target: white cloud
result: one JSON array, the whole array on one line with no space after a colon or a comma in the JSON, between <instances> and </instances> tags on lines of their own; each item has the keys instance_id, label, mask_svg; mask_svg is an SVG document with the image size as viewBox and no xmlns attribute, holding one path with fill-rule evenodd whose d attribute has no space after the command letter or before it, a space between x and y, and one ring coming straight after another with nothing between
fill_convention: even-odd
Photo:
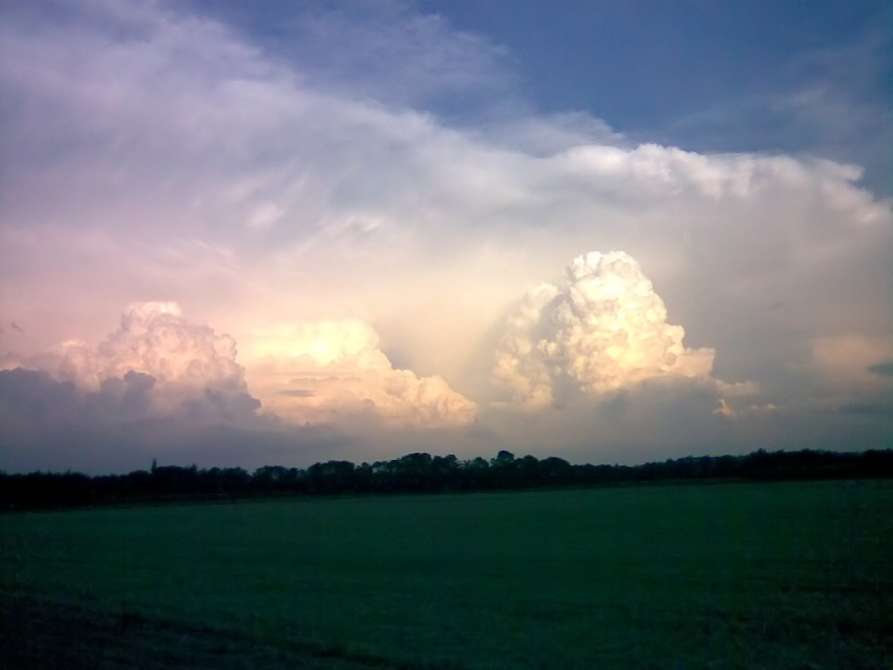
<instances>
[{"instance_id":1,"label":"white cloud","mask_svg":"<svg viewBox=\"0 0 893 670\"><path fill-rule=\"evenodd\" d=\"M3 369L22 367L48 372L57 382L70 382L86 393L106 392L125 382L129 384L140 378L146 379L143 390L151 404L143 409L157 415L181 412L186 404L197 410L199 405L211 404L212 418L225 418L229 414L240 420L251 415L260 404L249 395L242 366L237 363L236 343L231 337L216 333L212 328L194 323L183 317L179 305L172 302L143 302L130 305L123 314L118 328L95 346L79 340L66 340L47 352L29 356L10 356L3 363Z\"/></svg>"},{"instance_id":2,"label":"white cloud","mask_svg":"<svg viewBox=\"0 0 893 670\"><path fill-rule=\"evenodd\" d=\"M122 316L120 326L93 350L78 344L63 344L56 375L95 388L106 378L122 376L130 371L150 374L161 384L175 384L199 389L208 388L244 389L244 371L236 361L236 343L231 337L215 333L210 327L192 323L184 318L178 304L170 302L145 302L131 304Z\"/></svg>"},{"instance_id":3,"label":"white cloud","mask_svg":"<svg viewBox=\"0 0 893 670\"><path fill-rule=\"evenodd\" d=\"M620 250L607 253L591 252L577 257L567 266L565 286L542 284L528 292L515 312L507 318L506 332L500 343L493 373L495 382L507 388L515 401L530 409L539 409L557 403L561 405L570 389L594 396L636 387L646 381L663 377L683 377L708 383L731 397L751 394L757 391L752 383L731 385L714 379L711 375L715 353L713 349L688 349L683 342L685 331L681 326L668 323L666 307L635 259ZM732 411L727 400L722 401L720 414L729 415Z\"/></svg>"},{"instance_id":4,"label":"white cloud","mask_svg":"<svg viewBox=\"0 0 893 670\"><path fill-rule=\"evenodd\" d=\"M320 8L299 9L289 19L293 29L286 40L276 46L283 55L300 63L303 73L313 85L354 97L368 98L398 106L415 106L456 95L462 95L464 112L477 105L492 106L494 92L502 98L511 93L517 77L509 67L509 55L506 50L477 34L458 30L440 15L419 13L406 3L385 1L370 3L351 3L351 12Z\"/></svg>"},{"instance_id":5,"label":"white cloud","mask_svg":"<svg viewBox=\"0 0 893 670\"><path fill-rule=\"evenodd\" d=\"M381 349L377 333L367 324L358 320L339 320L281 326L256 333L247 352L251 387L262 399L264 407L293 422L309 423L348 421L363 417L375 419L390 427L438 428L464 426L474 422L477 413L475 403L450 388L445 380L438 376L420 377L410 370L395 369Z\"/></svg>"},{"instance_id":6,"label":"white cloud","mask_svg":"<svg viewBox=\"0 0 893 670\"><path fill-rule=\"evenodd\" d=\"M261 203L251 215L245 224L251 229L263 230L269 228L277 223L283 216L285 212L282 208L273 203Z\"/></svg>"},{"instance_id":7,"label":"white cloud","mask_svg":"<svg viewBox=\"0 0 893 670\"><path fill-rule=\"evenodd\" d=\"M470 425L476 418L476 404L453 390L441 376L418 377L412 370L395 369L380 348L379 336L367 323L354 319L285 325L256 332L244 351L249 372L238 362L235 339L184 319L179 305L173 302L147 302L131 304L122 316L119 327L94 347L81 340L66 340L49 351L31 356L5 356L2 369L29 368L46 371L58 382L71 382L85 392L95 393L112 388L108 386L141 374L147 379L154 412L162 414L180 411L185 403L204 402L212 394L218 400L251 398L252 410L262 405L265 413L299 424L333 423L342 420L371 419L389 427L442 428Z\"/></svg>"}]
</instances>

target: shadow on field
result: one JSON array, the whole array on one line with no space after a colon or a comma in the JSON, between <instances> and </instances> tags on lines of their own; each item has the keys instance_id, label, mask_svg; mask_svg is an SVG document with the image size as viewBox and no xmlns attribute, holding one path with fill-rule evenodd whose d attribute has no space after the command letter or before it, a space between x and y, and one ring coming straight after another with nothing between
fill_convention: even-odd
<instances>
[{"instance_id":1,"label":"shadow on field","mask_svg":"<svg viewBox=\"0 0 893 670\"><path fill-rule=\"evenodd\" d=\"M238 632L193 626L145 617L137 613L124 611L116 615L94 611L74 605L57 603L32 597L0 594L0 667L4 670L105 670L131 668L143 670L170 669L227 670L263 668L292 668L306 670L369 670L375 668L386 670L415 670L416 666L393 663L384 658L350 651L337 646L288 643L284 646L273 645Z\"/></svg>"}]
</instances>

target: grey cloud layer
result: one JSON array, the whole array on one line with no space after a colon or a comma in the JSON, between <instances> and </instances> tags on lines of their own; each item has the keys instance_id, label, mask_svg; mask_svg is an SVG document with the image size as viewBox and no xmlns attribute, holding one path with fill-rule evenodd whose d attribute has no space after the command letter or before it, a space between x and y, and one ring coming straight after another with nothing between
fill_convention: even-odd
<instances>
[{"instance_id":1,"label":"grey cloud layer","mask_svg":"<svg viewBox=\"0 0 893 670\"><path fill-rule=\"evenodd\" d=\"M0 469L15 471L40 469L100 472L146 468L154 458L163 463L197 463L207 467L229 465L258 466L268 463L302 462L327 459L334 453L343 453L350 443L345 436L326 426L284 429L274 422L260 419L254 412L257 402L249 396L227 397L210 390L187 400L162 415L152 405L157 391L152 376L131 372L120 378L106 380L96 391L83 389L71 382L58 381L45 371L17 368L0 372Z\"/></svg>"}]
</instances>

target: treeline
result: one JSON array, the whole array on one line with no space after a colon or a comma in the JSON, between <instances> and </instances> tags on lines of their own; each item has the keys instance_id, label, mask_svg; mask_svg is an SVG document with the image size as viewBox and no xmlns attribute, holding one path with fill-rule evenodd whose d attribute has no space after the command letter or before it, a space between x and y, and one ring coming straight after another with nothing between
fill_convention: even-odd
<instances>
[{"instance_id":1,"label":"treeline","mask_svg":"<svg viewBox=\"0 0 893 670\"><path fill-rule=\"evenodd\" d=\"M393 460L359 464L334 460L304 468L264 466L251 473L241 468L208 468L165 466L118 475L89 476L78 473L60 473L0 474L0 507L6 510L180 500L219 500L279 496L504 490L607 485L642 482L707 480L778 480L893 477L893 450L872 450L859 453L805 450L768 452L761 450L745 455L687 457L633 466L617 465L574 465L558 457L539 459L532 456L517 458L508 451L500 451L494 459L459 460L456 456L432 456L426 453L413 453Z\"/></svg>"}]
</instances>

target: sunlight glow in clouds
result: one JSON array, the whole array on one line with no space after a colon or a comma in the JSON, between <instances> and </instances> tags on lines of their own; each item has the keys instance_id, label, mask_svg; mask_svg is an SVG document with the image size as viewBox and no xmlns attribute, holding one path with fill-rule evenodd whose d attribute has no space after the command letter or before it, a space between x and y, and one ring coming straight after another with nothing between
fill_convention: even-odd
<instances>
[{"instance_id":1,"label":"sunlight glow in clouds","mask_svg":"<svg viewBox=\"0 0 893 670\"><path fill-rule=\"evenodd\" d=\"M893 392L893 376L869 372L892 359L890 277L893 224L892 204L863 188L860 168L811 156L762 153L710 154L632 140L584 111L541 114L524 101L500 48L409 10L389 25L350 25L350 15L295 17L320 51L309 61L274 53L221 23L162 3L89 3L62 22L26 8L0 25L0 96L13 101L0 120L0 140L13 157L0 182L0 388L0 416L20 416L38 403L13 399L58 396L99 403L112 391L139 416L168 416L201 406L204 419L297 435L308 424L349 431L352 458L398 445L479 454L500 443L512 450L577 450L581 458L626 458L626 444L658 449L669 434L686 450L825 440L854 429L846 408L862 407L858 428L876 442L891 438L893 423L882 416ZM51 439L21 437L47 419L38 413L15 434L0 425L0 467L27 467L30 447L53 455ZM459 99L470 90L481 113L454 124L424 105L431 99ZM524 288L553 275L570 258L565 281ZM371 76L358 67L370 52L382 56ZM350 50L329 71L326 49ZM46 371L40 375L12 374L16 366ZM250 440L242 446L247 463L256 457ZM107 428L99 418L88 439ZM132 303L116 329L120 307Z\"/></svg>"},{"instance_id":2,"label":"sunlight glow in clouds","mask_svg":"<svg viewBox=\"0 0 893 670\"><path fill-rule=\"evenodd\" d=\"M507 321L507 331L501 341L493 374L495 381L509 389L515 401L530 409L539 409L560 401L556 394L567 394L560 386L570 384L583 393L596 395L633 387L648 379L677 376L714 382L711 375L715 353L712 349L687 349L683 343L685 332L682 326L668 324L666 307L635 259L620 250L607 253L591 252L577 257L566 267L567 283L562 288L546 283L531 289Z\"/></svg>"},{"instance_id":3,"label":"sunlight glow in clouds","mask_svg":"<svg viewBox=\"0 0 893 670\"><path fill-rule=\"evenodd\" d=\"M199 389L210 388L231 388L244 390L243 370L236 362L236 344L231 337L216 334L211 328L191 323L184 318L178 304L170 302L148 302L131 304L122 316L120 328L99 344L95 351L82 344L63 343L56 373L64 380L69 380L97 389L102 380L122 376L131 370L151 375L161 384L175 384Z\"/></svg>"},{"instance_id":4,"label":"sunlight glow in clouds","mask_svg":"<svg viewBox=\"0 0 893 670\"><path fill-rule=\"evenodd\" d=\"M213 396L214 402L231 401L239 404L241 409L256 409L260 403L248 397L243 368L236 361L236 343L231 337L218 334L211 328L193 323L184 318L178 305L171 302L147 302L131 304L121 318L120 326L95 347L81 341L65 341L49 351L19 360L4 360L3 368L23 367L48 372L57 382L69 382L85 393L101 392L122 381L131 382L139 376L146 380L142 389L148 393L153 414L167 414L178 411L187 403L206 401Z\"/></svg>"},{"instance_id":5,"label":"sunlight glow in clouds","mask_svg":"<svg viewBox=\"0 0 893 670\"><path fill-rule=\"evenodd\" d=\"M249 352L251 385L262 400L264 407L294 422L331 422L339 419L364 416L380 420L387 426L411 426L419 428L436 428L468 425L477 415L475 403L451 389L445 380L439 376L419 377L410 370L395 369L380 348L378 334L367 324L357 320L306 323L295 326L283 326L256 334Z\"/></svg>"},{"instance_id":6,"label":"sunlight glow in clouds","mask_svg":"<svg viewBox=\"0 0 893 670\"><path fill-rule=\"evenodd\" d=\"M178 409L185 402L206 397L208 393L233 395L241 399L250 392L258 397L268 413L297 424L328 423L341 419L378 421L389 427L439 428L468 425L476 419L476 404L451 389L445 380L437 376L419 378L410 370L395 369L379 347L379 337L369 325L357 320L306 323L298 326L281 326L255 335L248 352L250 388L246 383L245 370L237 361L236 342L230 337L186 320L175 302L148 302L131 304L122 316L120 327L95 347L80 341L65 341L47 352L23 359L11 358L3 361L3 369L22 367L48 372L56 381L72 383L86 393L96 393L133 374L144 375L154 408L161 414ZM255 409L262 404L252 399Z\"/></svg>"}]
</instances>

